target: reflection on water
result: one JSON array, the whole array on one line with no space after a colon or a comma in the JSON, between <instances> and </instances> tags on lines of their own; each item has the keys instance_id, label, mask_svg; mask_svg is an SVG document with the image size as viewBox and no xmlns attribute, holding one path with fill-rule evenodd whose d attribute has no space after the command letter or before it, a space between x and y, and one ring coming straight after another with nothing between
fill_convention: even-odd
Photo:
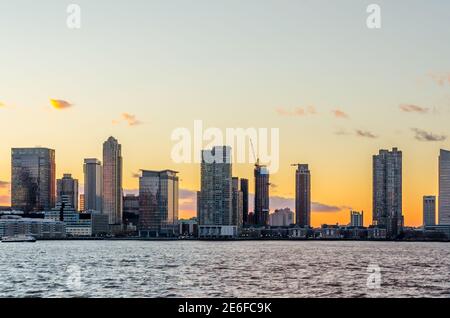
<instances>
[{"instance_id":1,"label":"reflection on water","mask_svg":"<svg viewBox=\"0 0 450 318\"><path fill-rule=\"evenodd\" d=\"M211 242L189 241L159 242L127 241L40 241L32 244L16 243L0 244L0 297L313 297L450 297L450 243L338 242L251 241L247 242Z\"/></svg>"}]
</instances>

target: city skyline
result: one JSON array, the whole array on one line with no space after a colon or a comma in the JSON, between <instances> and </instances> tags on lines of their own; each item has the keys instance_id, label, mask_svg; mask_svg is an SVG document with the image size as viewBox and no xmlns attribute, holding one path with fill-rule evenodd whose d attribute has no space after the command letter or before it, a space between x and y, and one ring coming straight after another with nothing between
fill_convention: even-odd
<instances>
[{"instance_id":1,"label":"city skyline","mask_svg":"<svg viewBox=\"0 0 450 318\"><path fill-rule=\"evenodd\" d=\"M102 158L101 142L111 135L119 139L124 146L123 186L126 192L137 192L138 182L136 175L143 166L158 170L169 168L180 172L180 217L195 216L195 195L201 184L196 164L174 164L170 157L172 131L179 127L191 128L194 120L203 119L206 125L223 129L230 127L280 127L280 171L270 176L271 208L294 208L295 186L290 166L292 162L307 162L313 174L311 225L346 223L350 208L365 211L365 224L371 224L372 199L371 182L371 155L382 149L397 147L403 151L403 210L406 225L422 225L422 195L438 195L438 149L449 149L450 83L450 50L448 20L449 2L424 3L419 1L378 1L383 9L383 26L379 31L366 28L366 5L356 1L337 3L318 1L313 3L287 2L282 6L273 1L263 2L193 3L173 2L181 9L174 12L172 4L137 1L133 7L125 2L106 3L108 15L101 4L80 0L83 18L81 30L70 30L65 26L66 6L49 1L23 1L14 6L0 3L0 35L9 40L0 53L2 68L0 100L0 124L7 129L0 150L0 206L10 203L10 148L40 145L57 150L56 177L68 173L83 182L83 158ZM249 189L254 190L252 165L235 165L233 175L250 180ZM413 27L419 21L429 21L418 29Z\"/></svg>"},{"instance_id":2,"label":"city skyline","mask_svg":"<svg viewBox=\"0 0 450 318\"><path fill-rule=\"evenodd\" d=\"M372 177L373 189L373 211L379 211L371 213L371 221L367 224L364 221L363 225L385 225L390 227L388 219L393 218L398 227L411 226L408 224L404 224L404 214L402 209L403 195L402 197L403 178L402 159L403 153L395 147L391 150L380 149L378 154L373 156L373 173ZM78 200L73 204L71 202L75 197L79 199L78 190L78 180L73 178L70 173L64 173L62 177L54 180L54 194L49 193L50 196L54 196L55 203L63 202L73 207L77 210ZM55 164L56 151L53 149L38 147L40 148L11 148L11 163L18 162L15 169L12 169L12 173L18 169L23 165L22 161L31 166L26 169L33 171L33 164L37 159L33 160L34 157L38 157L50 153L50 157L52 161L50 168L52 172L55 170L56 162ZM425 199L439 197L444 198L442 202L446 203L447 190L447 177L448 155L450 152L441 148L439 158L440 173L439 171L440 189L439 196L435 195L423 195L423 202L421 214L422 222L416 226L424 225L425 215L431 213L425 206ZM310 174L307 164L290 164L297 167L295 174L295 182L297 191L307 186L307 192L311 191L310 188ZM120 175L122 166L121 145L114 137L109 137L104 144L104 149L107 149L106 156L111 155L111 146L113 149L114 156L118 156L118 161L119 165L117 168ZM269 173L259 173L266 168L257 162L254 167L254 173L255 181L265 175L267 179L263 182L265 190L270 192L270 184L268 180ZM202 158L210 153L209 157L214 158L216 149L223 149L225 159L230 158L233 151L230 146L214 146L212 152L206 149L202 150ZM444 208L438 207L434 213L435 219L435 224L448 224L446 206L443 205ZM231 178L232 194L237 191L244 194L240 188L241 183L248 184L248 180L238 176ZM86 174L88 164L95 165L95 170L99 169L101 176L103 171L101 166L101 162L96 159L85 159L83 169ZM233 216L234 219L243 221L244 213L243 197L241 197L238 210L241 211L241 216L237 218ZM299 176L306 173L309 178L299 188ZM281 206L275 206L269 203L270 213L285 209ZM198 216L199 207L196 201L196 206L195 215L190 215L186 217L180 215L180 219L184 219ZM122 202L125 196L129 195L120 186L118 190L122 195L119 200ZM183 193L177 202L177 210L176 215L179 216L178 205L185 197ZM248 200L252 202L251 197L256 201L256 197L253 193L249 193ZM234 215L234 210L235 199L233 196L233 204L230 213ZM165 170L160 172L152 171L155 173L162 173L166 171L179 173L171 170ZM142 178L142 172L150 173L151 171L140 169ZM28 156L32 156L28 159L23 159L23 155ZM177 180L177 198L179 193L178 186L178 177ZM197 201L199 196L200 191L196 191ZM229 172L234 174L230 164ZM296 219L298 209L294 208ZM39 208L33 208L28 211L39 210ZM303 226L297 219L296 224ZM55 178L54 171L50 178ZM44 162L44 168L48 170L45 165L49 164ZM124 210L122 209L118 213L123 214ZM61 188L64 181L65 189ZM255 211L251 210L250 212L254 215ZM103 181L101 178L95 182ZM79 194L85 196L80 190ZM132 193L134 195L139 195L139 190L136 194ZM295 197L293 203L295 208ZM339 224L346 224L345 221ZM267 214L267 224L269 223ZM120 222L123 221L121 215ZM116 225L121 223L111 223ZM18 194L24 193L19 191ZM199 170L203 171L203 167ZM388 197L390 201L386 201ZM430 215L426 218L430 219ZM320 223L320 225L328 223ZM71 196L74 198L67 198Z\"/></svg>"}]
</instances>

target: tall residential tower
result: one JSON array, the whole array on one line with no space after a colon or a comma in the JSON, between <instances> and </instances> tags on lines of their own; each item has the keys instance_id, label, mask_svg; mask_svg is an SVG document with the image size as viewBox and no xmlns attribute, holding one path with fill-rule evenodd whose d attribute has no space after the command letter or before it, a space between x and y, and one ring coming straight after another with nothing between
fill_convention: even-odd
<instances>
[{"instance_id":1,"label":"tall residential tower","mask_svg":"<svg viewBox=\"0 0 450 318\"><path fill-rule=\"evenodd\" d=\"M441 150L439 158L439 225L450 225L450 151L445 150Z\"/></svg>"},{"instance_id":2,"label":"tall residential tower","mask_svg":"<svg viewBox=\"0 0 450 318\"><path fill-rule=\"evenodd\" d=\"M115 138L111 137L103 144L103 200L102 204L103 208L102 213L109 215L109 225L122 225L122 202L123 198L122 193L122 163L121 146Z\"/></svg>"},{"instance_id":3,"label":"tall residential tower","mask_svg":"<svg viewBox=\"0 0 450 318\"><path fill-rule=\"evenodd\" d=\"M378 155L373 155L373 224L379 226L385 227L387 231L388 236L392 238L398 235L401 231L403 226L402 203L402 152L393 147L392 151L384 150L380 150Z\"/></svg>"},{"instance_id":4,"label":"tall residential tower","mask_svg":"<svg viewBox=\"0 0 450 318\"><path fill-rule=\"evenodd\" d=\"M303 227L309 227L311 224L311 177L309 168L307 164L298 164L296 172L296 192L295 201L296 225Z\"/></svg>"}]
</instances>

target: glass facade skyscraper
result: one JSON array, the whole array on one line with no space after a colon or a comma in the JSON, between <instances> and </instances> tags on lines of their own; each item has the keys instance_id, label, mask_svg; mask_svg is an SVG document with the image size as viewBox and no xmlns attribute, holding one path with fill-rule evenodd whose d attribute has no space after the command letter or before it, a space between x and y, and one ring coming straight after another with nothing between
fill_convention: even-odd
<instances>
[{"instance_id":1,"label":"glass facade skyscraper","mask_svg":"<svg viewBox=\"0 0 450 318\"><path fill-rule=\"evenodd\" d=\"M12 177L11 186L11 199L12 209L27 212L49 210L55 206L55 151L47 148L13 148L11 155L11 172Z\"/></svg>"},{"instance_id":2,"label":"glass facade skyscraper","mask_svg":"<svg viewBox=\"0 0 450 318\"><path fill-rule=\"evenodd\" d=\"M84 174L84 210L102 211L102 189L103 185L102 174L102 169L101 162L98 160L93 158L89 158L84 160L84 168L83 166Z\"/></svg>"},{"instance_id":3,"label":"glass facade skyscraper","mask_svg":"<svg viewBox=\"0 0 450 318\"><path fill-rule=\"evenodd\" d=\"M450 151L444 150L440 150L439 163L439 225L450 225Z\"/></svg>"},{"instance_id":4,"label":"glass facade skyscraper","mask_svg":"<svg viewBox=\"0 0 450 318\"><path fill-rule=\"evenodd\" d=\"M171 170L155 171L142 170L139 180L139 230L141 236L158 236L163 235L170 236L175 234L176 224L178 218L179 180L177 176L177 172Z\"/></svg>"},{"instance_id":5,"label":"glass facade skyscraper","mask_svg":"<svg viewBox=\"0 0 450 318\"><path fill-rule=\"evenodd\" d=\"M243 212L243 224L248 224L248 219L249 207L248 203L249 191L248 193L249 188L248 179L242 179L244 178L240 179L240 186L242 193L243 198L242 202L243 208L242 206Z\"/></svg>"},{"instance_id":6,"label":"glass facade skyscraper","mask_svg":"<svg viewBox=\"0 0 450 318\"><path fill-rule=\"evenodd\" d=\"M121 146L115 138L111 137L103 144L103 198L102 207L103 205L102 213L109 215L109 225L122 225L122 215L123 211L122 206L123 202L122 187L122 164Z\"/></svg>"}]
</instances>

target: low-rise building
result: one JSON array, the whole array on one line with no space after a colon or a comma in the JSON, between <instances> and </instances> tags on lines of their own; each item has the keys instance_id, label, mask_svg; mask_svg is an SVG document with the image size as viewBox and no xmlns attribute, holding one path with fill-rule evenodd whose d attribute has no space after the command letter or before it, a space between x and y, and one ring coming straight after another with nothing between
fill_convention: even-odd
<instances>
[{"instance_id":1,"label":"low-rise building","mask_svg":"<svg viewBox=\"0 0 450 318\"><path fill-rule=\"evenodd\" d=\"M179 232L180 236L197 237L198 233L198 223L196 218L192 218L188 220L182 219L178 221L179 228Z\"/></svg>"},{"instance_id":2,"label":"low-rise building","mask_svg":"<svg viewBox=\"0 0 450 318\"><path fill-rule=\"evenodd\" d=\"M289 237L293 239L306 239L308 236L309 229L308 228L300 227L294 227L289 229Z\"/></svg>"},{"instance_id":3,"label":"low-rise building","mask_svg":"<svg viewBox=\"0 0 450 318\"><path fill-rule=\"evenodd\" d=\"M0 217L0 237L19 235L31 235L38 239L57 239L64 238L66 235L65 225L63 222L39 218L26 218L16 215L4 215Z\"/></svg>"},{"instance_id":4,"label":"low-rise building","mask_svg":"<svg viewBox=\"0 0 450 318\"><path fill-rule=\"evenodd\" d=\"M382 240L387 239L387 232L386 228L374 226L370 226L368 229L368 239L377 240Z\"/></svg>"},{"instance_id":5,"label":"low-rise building","mask_svg":"<svg viewBox=\"0 0 450 318\"><path fill-rule=\"evenodd\" d=\"M238 230L237 226L225 225L203 225L199 226L199 231L198 236L199 238L208 239L225 239L236 238L238 234Z\"/></svg>"}]
</instances>

